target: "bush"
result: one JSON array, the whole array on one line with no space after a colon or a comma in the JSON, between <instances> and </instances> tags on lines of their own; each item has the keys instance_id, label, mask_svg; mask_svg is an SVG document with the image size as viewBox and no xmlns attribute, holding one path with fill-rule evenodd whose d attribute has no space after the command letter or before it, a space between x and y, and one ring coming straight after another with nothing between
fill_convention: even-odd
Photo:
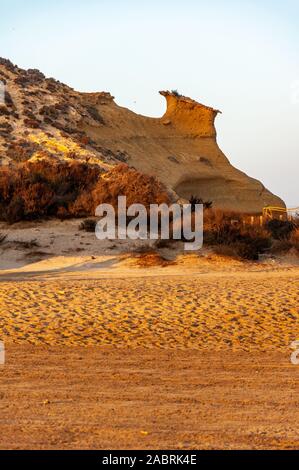
<instances>
[{"instance_id":1,"label":"bush","mask_svg":"<svg viewBox=\"0 0 299 470\"><path fill-rule=\"evenodd\" d=\"M249 236L251 237L246 237L240 242L236 244L236 251L239 257L243 259L256 261L259 259L259 255L264 253L271 248L271 240L268 238L259 236L255 237Z\"/></svg>"},{"instance_id":2,"label":"bush","mask_svg":"<svg viewBox=\"0 0 299 470\"><path fill-rule=\"evenodd\" d=\"M171 90L172 95L173 95L179 98L179 97L183 97L182 96L178 91L177 89L172 89L174 90Z\"/></svg>"},{"instance_id":3,"label":"bush","mask_svg":"<svg viewBox=\"0 0 299 470\"><path fill-rule=\"evenodd\" d=\"M232 255L248 260L258 260L260 254L263 254L271 248L272 242L270 235L263 227L257 226L244 226L242 214L217 210L207 210L204 215L204 243L209 245L218 246L223 246L226 253L232 253Z\"/></svg>"},{"instance_id":4,"label":"bush","mask_svg":"<svg viewBox=\"0 0 299 470\"><path fill-rule=\"evenodd\" d=\"M69 162L55 162L44 159L40 161L20 163L14 168L0 167L0 219L12 223L22 220L31 220L47 216L54 216L63 219L69 217L83 217L94 216L96 206L102 203L111 203L115 209L118 203L118 196L127 196L127 204L140 203L148 207L152 203L170 202L165 188L153 177L145 175L123 164L118 165L106 173L97 166L75 161Z\"/></svg>"},{"instance_id":5,"label":"bush","mask_svg":"<svg viewBox=\"0 0 299 470\"><path fill-rule=\"evenodd\" d=\"M281 240L273 240L273 242L271 248L271 254L278 255L284 254L288 252L292 247L292 244L290 239L287 240L285 239Z\"/></svg>"},{"instance_id":6,"label":"bush","mask_svg":"<svg viewBox=\"0 0 299 470\"><path fill-rule=\"evenodd\" d=\"M97 223L96 220L92 219L84 219L86 220L82 221L79 227L80 230L83 230L87 232L95 232L96 224Z\"/></svg>"},{"instance_id":7,"label":"bush","mask_svg":"<svg viewBox=\"0 0 299 470\"><path fill-rule=\"evenodd\" d=\"M257 260L260 254L267 252L275 255L287 253L290 249L294 248L299 253L299 228L298 219L291 221L276 220L274 219L266 223L264 227L257 225L245 225L246 215L238 213L228 212L213 209L204 211L204 243L207 245L212 245L215 252L229 256L237 256L244 259Z\"/></svg>"},{"instance_id":8,"label":"bush","mask_svg":"<svg viewBox=\"0 0 299 470\"><path fill-rule=\"evenodd\" d=\"M27 162L20 164L13 168L0 168L0 218L10 223L12 223L22 220L31 220L46 216L56 216L60 217L70 215L77 215L72 213L69 209L83 193L90 193L99 177L101 171L98 167L76 162L67 163L55 162L50 162L46 160L42 160L34 162ZM85 215L89 216L92 212L92 207L86 209Z\"/></svg>"},{"instance_id":9,"label":"bush","mask_svg":"<svg viewBox=\"0 0 299 470\"><path fill-rule=\"evenodd\" d=\"M290 239L290 242L292 246L292 247L296 249L299 255L299 227L292 232Z\"/></svg>"},{"instance_id":10,"label":"bush","mask_svg":"<svg viewBox=\"0 0 299 470\"><path fill-rule=\"evenodd\" d=\"M50 186L45 182L37 182L24 187L20 189L18 197L23 201L23 205L26 218L33 219L43 216L48 215L51 205L53 201L54 193Z\"/></svg>"},{"instance_id":11,"label":"bush","mask_svg":"<svg viewBox=\"0 0 299 470\"><path fill-rule=\"evenodd\" d=\"M174 248L174 243L177 241L173 239L159 239L154 242L154 247L158 249L169 248Z\"/></svg>"},{"instance_id":12,"label":"bush","mask_svg":"<svg viewBox=\"0 0 299 470\"><path fill-rule=\"evenodd\" d=\"M0 233L0 244L2 244L5 240L7 238L7 234Z\"/></svg>"},{"instance_id":13,"label":"bush","mask_svg":"<svg viewBox=\"0 0 299 470\"><path fill-rule=\"evenodd\" d=\"M11 224L22 220L25 218L24 207L24 202L22 198L20 196L14 195L12 199L8 205L5 212L5 220L9 223Z\"/></svg>"},{"instance_id":14,"label":"bush","mask_svg":"<svg viewBox=\"0 0 299 470\"><path fill-rule=\"evenodd\" d=\"M154 177L143 174L134 169L128 167L126 164L122 163L113 168L109 173L103 175L98 181L93 191L92 195L95 205L94 210L97 205L104 203L109 203L116 209L118 205L118 196L126 196L127 207L135 203L143 204L148 210L150 205L156 203L158 204L171 202L164 186Z\"/></svg>"},{"instance_id":15,"label":"bush","mask_svg":"<svg viewBox=\"0 0 299 470\"><path fill-rule=\"evenodd\" d=\"M243 224L243 215L232 211L225 211L218 209L209 209L204 212L204 224L206 232L216 232L220 229L225 225L229 224L235 227L241 227Z\"/></svg>"},{"instance_id":16,"label":"bush","mask_svg":"<svg viewBox=\"0 0 299 470\"><path fill-rule=\"evenodd\" d=\"M192 195L189 200L189 204L191 204L191 211L194 212L195 210L195 205L198 204L202 204L204 209L211 209L213 204L213 202L211 201L204 201L202 200L204 199L195 197Z\"/></svg>"},{"instance_id":17,"label":"bush","mask_svg":"<svg viewBox=\"0 0 299 470\"><path fill-rule=\"evenodd\" d=\"M217 245L213 248L213 252L218 255L225 257L234 258L239 257L234 247L230 245Z\"/></svg>"},{"instance_id":18,"label":"bush","mask_svg":"<svg viewBox=\"0 0 299 470\"><path fill-rule=\"evenodd\" d=\"M266 227L267 229L271 234L273 238L277 240L288 239L290 236L292 232L296 227L294 222L286 220L282 220L274 219L266 223Z\"/></svg>"}]
</instances>

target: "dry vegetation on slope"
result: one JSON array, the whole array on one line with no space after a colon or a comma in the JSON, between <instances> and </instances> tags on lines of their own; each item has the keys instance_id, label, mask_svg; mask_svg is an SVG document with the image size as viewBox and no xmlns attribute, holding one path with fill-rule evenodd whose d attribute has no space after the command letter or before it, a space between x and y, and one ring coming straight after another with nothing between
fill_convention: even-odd
<instances>
[{"instance_id":1,"label":"dry vegetation on slope","mask_svg":"<svg viewBox=\"0 0 299 470\"><path fill-rule=\"evenodd\" d=\"M163 185L154 178L129 168L126 164L120 164L105 173L99 166L80 162L54 162L47 160L24 162L12 168L8 167L0 167L0 220L4 220L10 223L14 223L23 220L32 220L48 216L63 218L93 216L98 205L102 203L111 203L116 209L118 201L118 196L126 196L128 205L138 202L147 207L153 203L169 202L169 197Z\"/></svg>"}]
</instances>

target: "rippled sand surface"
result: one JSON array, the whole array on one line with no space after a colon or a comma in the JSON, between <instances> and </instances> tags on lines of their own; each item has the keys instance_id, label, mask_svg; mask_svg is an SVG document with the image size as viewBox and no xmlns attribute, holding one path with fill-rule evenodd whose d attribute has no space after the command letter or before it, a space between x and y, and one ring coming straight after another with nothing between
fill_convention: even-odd
<instances>
[{"instance_id":1,"label":"rippled sand surface","mask_svg":"<svg viewBox=\"0 0 299 470\"><path fill-rule=\"evenodd\" d=\"M0 331L6 347L6 364L0 367L0 422L1 430L0 448L5 449L241 449L299 449L298 421L299 417L299 367L290 363L290 343L299 338L298 269L281 271L212 273L199 275L96 279L84 275L85 279L13 280L0 283Z\"/></svg>"},{"instance_id":2,"label":"rippled sand surface","mask_svg":"<svg viewBox=\"0 0 299 470\"><path fill-rule=\"evenodd\" d=\"M281 272L242 273L218 275L175 277L170 276L150 278L31 281L0 282L0 327L3 339L8 342L55 345L115 345L121 347L149 347L193 349L216 349L230 348L234 350L285 351L291 341L299 337L299 271Z\"/></svg>"}]
</instances>

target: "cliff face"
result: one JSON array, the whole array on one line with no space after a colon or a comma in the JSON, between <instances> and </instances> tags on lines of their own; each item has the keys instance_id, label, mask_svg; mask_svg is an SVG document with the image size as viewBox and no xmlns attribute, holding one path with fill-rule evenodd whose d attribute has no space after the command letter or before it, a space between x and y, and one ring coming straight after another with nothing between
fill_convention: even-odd
<instances>
[{"instance_id":1,"label":"cliff face","mask_svg":"<svg viewBox=\"0 0 299 470\"><path fill-rule=\"evenodd\" d=\"M180 131L185 135L189 137L207 137L216 138L216 131L214 123L217 115L220 111L201 104L189 98L165 91L160 91L160 94L165 97L167 104L167 109L165 114L162 119L162 122L166 124L171 123Z\"/></svg>"},{"instance_id":2,"label":"cliff face","mask_svg":"<svg viewBox=\"0 0 299 470\"><path fill-rule=\"evenodd\" d=\"M53 79L48 79L38 71L34 70L25 71L2 59L0 63L0 78L6 85L5 105L0 105L0 156L3 164L10 164L14 161L46 157L69 159L82 159L108 167L123 161L143 172L156 175L166 186L175 191L179 198L188 199L192 195L213 201L215 207L248 212L259 213L265 205L285 206L283 201L271 193L258 181L249 177L232 166L219 148L216 140L215 119L219 111L196 102L188 98L168 92L160 92L167 100L167 110L162 118L150 118L138 115L125 108L118 106L109 93L79 93Z\"/></svg>"},{"instance_id":3,"label":"cliff face","mask_svg":"<svg viewBox=\"0 0 299 470\"><path fill-rule=\"evenodd\" d=\"M218 146L216 141L215 118L220 111L203 105L185 97L176 96L169 92L160 92L167 100L167 109L163 117L159 119L145 117L136 114L111 102L108 106L97 106L108 125L100 129L82 122L82 127L86 133L99 144L125 156L129 164L146 173L154 174L165 184L174 190L180 198L189 199L192 194L214 202L214 207L259 214L266 205L285 206L283 201L265 188L263 184L233 167Z\"/></svg>"}]
</instances>

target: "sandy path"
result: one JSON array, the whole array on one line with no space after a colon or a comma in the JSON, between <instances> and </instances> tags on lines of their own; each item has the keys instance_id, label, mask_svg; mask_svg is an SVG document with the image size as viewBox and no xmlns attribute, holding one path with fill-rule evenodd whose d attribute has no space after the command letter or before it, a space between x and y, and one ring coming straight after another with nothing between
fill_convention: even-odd
<instances>
[{"instance_id":1,"label":"sandy path","mask_svg":"<svg viewBox=\"0 0 299 470\"><path fill-rule=\"evenodd\" d=\"M1 438L0 448L56 448L141 449L260 448L299 448L299 434L298 430L299 406L298 390L299 368L290 364L288 355L276 353L250 353L180 351L116 349L112 347L94 348L55 347L42 349L34 346L14 346L7 349L7 363L1 372L0 409Z\"/></svg>"}]
</instances>

